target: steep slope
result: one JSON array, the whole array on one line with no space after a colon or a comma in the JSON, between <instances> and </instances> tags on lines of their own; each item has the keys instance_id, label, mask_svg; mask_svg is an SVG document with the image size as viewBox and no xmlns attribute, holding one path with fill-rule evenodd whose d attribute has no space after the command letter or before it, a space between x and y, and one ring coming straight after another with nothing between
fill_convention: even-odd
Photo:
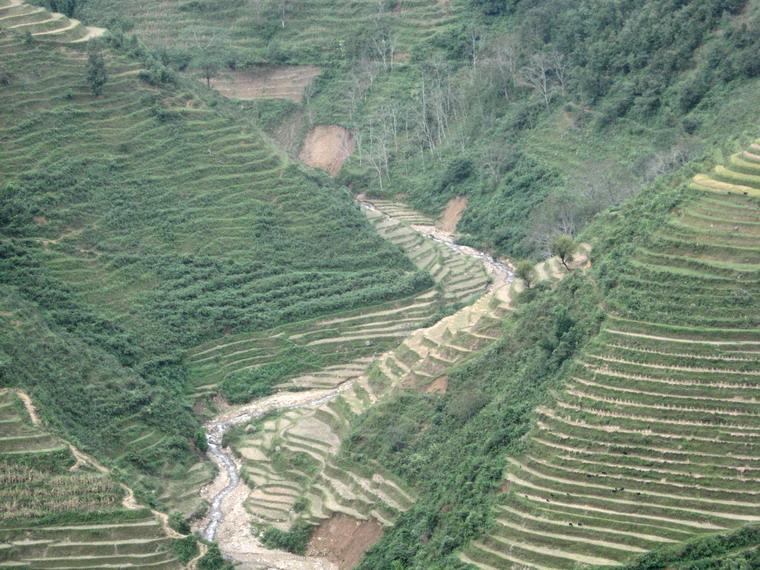
<instances>
[{"instance_id":1,"label":"steep slope","mask_svg":"<svg viewBox=\"0 0 760 570\"><path fill-rule=\"evenodd\" d=\"M56 12L51 12L43 7L39 7L21 0L1 0L0 5L0 29L14 30L20 33L28 34L36 40L57 43L66 43L70 44L83 43L101 36L105 32L104 28L83 25L77 20Z\"/></svg>"},{"instance_id":2,"label":"steep slope","mask_svg":"<svg viewBox=\"0 0 760 570\"><path fill-rule=\"evenodd\" d=\"M226 55L241 64L266 61L274 63L297 60L312 63L322 63L356 49L372 35L380 43L376 48L385 51L385 43L393 42L394 51L409 55L409 50L422 39L428 39L446 30L463 8L464 1L442 2L438 0L395 0L388 2L365 0L338 3L321 0L306 2L275 1L249 2L226 0L219 2L198 1L164 2L158 11L140 0L100 0L83 4L81 13L88 21L99 22L123 23L153 47L178 55L210 48Z\"/></svg>"},{"instance_id":3,"label":"steep slope","mask_svg":"<svg viewBox=\"0 0 760 570\"><path fill-rule=\"evenodd\" d=\"M708 176L695 176L692 193L624 264L601 331L572 366L563 387L556 393L551 404L540 407L524 454L510 459L493 530L466 550L462 558L483 568L498 567L572 568L576 564L618 565L640 553L668 543L681 542L699 534L720 532L760 520L760 453L757 403L760 373L757 294L759 261L757 243L760 206L755 197L760 189L760 161L753 153L754 146Z\"/></svg>"},{"instance_id":4,"label":"steep slope","mask_svg":"<svg viewBox=\"0 0 760 570\"><path fill-rule=\"evenodd\" d=\"M148 509L139 508L110 477L75 449L44 430L27 395L4 390L0 394L0 474L3 483L0 498L0 566L17 568L49 568L54 569L94 567L144 568L171 569L182 567L160 522Z\"/></svg>"},{"instance_id":5,"label":"steep slope","mask_svg":"<svg viewBox=\"0 0 760 570\"><path fill-rule=\"evenodd\" d=\"M273 555L257 550L255 539L237 530L244 521L250 521L267 536L271 527L287 532L341 517L388 527L415 502L415 494L407 485L370 458L364 466L350 461L338 452L360 416L372 406L406 390L434 393L446 391L446 374L499 338L501 319L511 311L511 298L524 287L519 283L509 284L507 269L492 262L488 266L496 283L473 303L427 328L417 328L401 345L387 352L292 379L281 387L311 390L289 396L286 392L226 411L208 425L213 446L230 445L236 459L214 452L225 471L239 474L248 487L236 482L212 486L220 505L219 517L214 514L203 526L208 537L217 536L224 552L239 560L271 560ZM365 211L379 231L406 250L415 262L430 257L426 252L448 252L441 262L447 279L441 282L444 291L471 299L473 290L455 285L469 278L468 269L485 261L487 257L435 241L367 204ZM380 206L412 216L412 212L401 204ZM565 275L543 270L541 279L560 279ZM585 264L585 255L580 252L575 263L579 266ZM392 314L404 321L402 308ZM434 259L425 261L423 266L435 266ZM245 512L237 507L244 500Z\"/></svg>"},{"instance_id":6,"label":"steep slope","mask_svg":"<svg viewBox=\"0 0 760 570\"><path fill-rule=\"evenodd\" d=\"M306 176L275 149L255 126L239 120L222 102L197 98L194 85L173 82L171 73L152 62L148 68L118 52L101 46L109 78L102 96L93 97L86 84L87 55L75 44L66 48L4 29L0 35L1 63L0 116L3 159L0 163L0 257L4 320L20 324L0 329L3 384L27 387L51 425L86 448L143 475L135 489L190 513L198 504L197 496L188 498L184 484L188 470L196 483L210 477L210 466L200 464L203 435L190 407L185 350L209 339L404 298L431 285L397 249L376 236L348 195Z\"/></svg>"}]
</instances>

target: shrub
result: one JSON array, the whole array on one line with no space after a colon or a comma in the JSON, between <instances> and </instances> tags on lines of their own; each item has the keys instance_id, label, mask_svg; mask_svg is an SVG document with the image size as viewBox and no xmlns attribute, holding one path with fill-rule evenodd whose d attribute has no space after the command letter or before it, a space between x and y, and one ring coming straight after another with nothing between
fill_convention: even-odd
<instances>
[{"instance_id":1,"label":"shrub","mask_svg":"<svg viewBox=\"0 0 760 570\"><path fill-rule=\"evenodd\" d=\"M224 559L218 546L215 542L209 545L207 553L198 561L198 570L231 570L235 567Z\"/></svg>"},{"instance_id":2,"label":"shrub","mask_svg":"<svg viewBox=\"0 0 760 570\"><path fill-rule=\"evenodd\" d=\"M266 547L284 550L292 553L301 555L305 554L308 542L314 529L314 526L300 519L294 523L289 531L283 531L273 527L266 528L262 536L262 542Z\"/></svg>"},{"instance_id":3,"label":"shrub","mask_svg":"<svg viewBox=\"0 0 760 570\"><path fill-rule=\"evenodd\" d=\"M178 511L175 511L170 514L169 519L169 523L170 527L181 534L189 534L191 529L189 525L185 519L182 513Z\"/></svg>"},{"instance_id":4,"label":"shrub","mask_svg":"<svg viewBox=\"0 0 760 570\"><path fill-rule=\"evenodd\" d=\"M198 547L196 537L191 535L184 538L173 541L172 545L172 549L175 555L181 563L185 564L188 562L198 554Z\"/></svg>"}]
</instances>

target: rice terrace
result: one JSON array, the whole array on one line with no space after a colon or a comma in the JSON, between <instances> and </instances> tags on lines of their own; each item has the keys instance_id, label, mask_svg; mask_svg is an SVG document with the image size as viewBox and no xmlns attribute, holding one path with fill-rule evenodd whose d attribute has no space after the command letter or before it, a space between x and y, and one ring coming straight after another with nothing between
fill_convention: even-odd
<instances>
[{"instance_id":1,"label":"rice terrace","mask_svg":"<svg viewBox=\"0 0 760 570\"><path fill-rule=\"evenodd\" d=\"M391 570L756 570L760 564L760 0L0 0L0 569Z\"/></svg>"}]
</instances>

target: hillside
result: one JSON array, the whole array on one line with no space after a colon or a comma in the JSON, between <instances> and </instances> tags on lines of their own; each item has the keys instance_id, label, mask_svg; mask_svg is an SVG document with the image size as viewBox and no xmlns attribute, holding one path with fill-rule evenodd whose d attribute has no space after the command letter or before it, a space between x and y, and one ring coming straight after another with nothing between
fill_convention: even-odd
<instances>
[{"instance_id":1,"label":"hillside","mask_svg":"<svg viewBox=\"0 0 760 570\"><path fill-rule=\"evenodd\" d=\"M744 195L760 191L760 178L752 180L760 165L746 153L735 156L728 168L718 167L712 176L695 178L694 189L721 187L714 195L695 190L671 215L664 226L650 235L615 277L606 321L568 372L567 380L551 404L540 407L524 456L509 460L505 481L508 492L498 508L496 529L481 543L475 543L470 552L475 561L507 560L553 568L570 568L576 563L615 564L665 543L684 541L699 533L722 531L760 519L756 487L759 448L755 439L757 411L756 398L758 369L754 286L756 227L760 212L757 201Z\"/></svg>"},{"instance_id":2,"label":"hillside","mask_svg":"<svg viewBox=\"0 0 760 570\"><path fill-rule=\"evenodd\" d=\"M639 1L610 3L599 9L597 2L427 0L379 2L223 2L223 9L211 10L209 2L172 3L156 17L138 0L115 2L88 0L80 11L95 23L109 22L158 50L170 65L194 74L211 68L222 88L232 81L234 97L272 71L283 74L272 94L289 93L288 69L299 75L300 65L320 65L321 75L304 85L306 96L302 102L275 101L259 90L262 100L248 107L294 155L313 126L338 124L352 131L356 148L339 180L356 191L387 197L402 195L415 207L436 218L449 199L462 194L470 199L459 228L470 244L502 254L539 259L548 255L548 244L558 231L577 234L602 210L622 203L661 176L672 172L728 140L754 119L760 70L754 51L760 39L760 4L755 0L710 0L706 2ZM182 23L180 34L172 33L174 23Z\"/></svg>"},{"instance_id":3,"label":"hillside","mask_svg":"<svg viewBox=\"0 0 760 570\"><path fill-rule=\"evenodd\" d=\"M192 86L173 81L171 72L111 48L102 50L109 79L101 96L93 96L86 84L87 55L77 44L26 37L14 28L3 28L0 44L4 82L0 94L2 199L0 203L3 323L0 340L3 384L27 388L50 424L86 448L143 475L136 492L189 512L194 508L164 484L167 479L181 479L189 468L200 482L211 475L196 447L204 442L200 424L191 409L189 370L182 353L199 343L233 333L257 331L298 320L386 302L415 293L431 285L398 250L376 236L347 195L304 174L251 123L238 121L220 101L197 96Z\"/></svg>"},{"instance_id":4,"label":"hillside","mask_svg":"<svg viewBox=\"0 0 760 570\"><path fill-rule=\"evenodd\" d=\"M194 541L170 540L178 534L163 528L160 520L147 509L136 507L130 490L113 481L104 467L44 430L27 395L3 390L0 394L0 471L3 484L0 502L0 561L4 567L23 568L48 568L103 567L177 569L191 559L199 552Z\"/></svg>"},{"instance_id":5,"label":"hillside","mask_svg":"<svg viewBox=\"0 0 760 570\"><path fill-rule=\"evenodd\" d=\"M760 149L757 115L760 104L760 0L345 0L180 0L0 0L0 477L0 568L265 568L317 570L509 569L750 570L758 564L760 519L760 335Z\"/></svg>"}]
</instances>

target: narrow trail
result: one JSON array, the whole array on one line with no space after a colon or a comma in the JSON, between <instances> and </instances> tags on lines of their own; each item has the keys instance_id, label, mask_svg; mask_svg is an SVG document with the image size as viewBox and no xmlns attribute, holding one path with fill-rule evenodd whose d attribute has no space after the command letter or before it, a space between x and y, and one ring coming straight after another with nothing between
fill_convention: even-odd
<instances>
[{"instance_id":1,"label":"narrow trail","mask_svg":"<svg viewBox=\"0 0 760 570\"><path fill-rule=\"evenodd\" d=\"M64 441L75 459L75 464L69 469L74 472L84 465L89 465L100 473L107 475L111 475L111 469L105 466L90 455L83 452L69 442ZM40 427L42 423L31 398L26 392L20 389L14 389L13 391L19 398L22 402L34 426ZM122 501L122 506L127 509L134 510L146 508L137 502L133 490L124 483L119 482L119 486L124 490L125 495ZM167 514L151 509L151 513L160 520L164 531L167 536L171 538L185 538L180 534L170 527Z\"/></svg>"},{"instance_id":2,"label":"narrow trail","mask_svg":"<svg viewBox=\"0 0 760 570\"><path fill-rule=\"evenodd\" d=\"M322 389L299 392L281 392L226 411L207 423L208 456L220 468L217 478L200 492L210 503L209 512L200 524L200 531L206 540L216 540L225 556L243 564L243 568L302 569L331 570L338 567L324 558L296 556L282 551L266 549L251 531L250 519L243 504L251 491L241 478L239 465L231 450L222 446L223 435L232 426L248 422L270 412L299 408L316 407L336 398L343 392L352 388L355 379L351 379L332 389ZM431 226L412 225L414 229L422 235L443 245L459 254L476 258L482 263L492 278L491 289L509 283L513 278L513 270L510 263L494 259L491 255L456 243L453 235ZM378 211L369 201L359 200L360 207Z\"/></svg>"}]
</instances>

